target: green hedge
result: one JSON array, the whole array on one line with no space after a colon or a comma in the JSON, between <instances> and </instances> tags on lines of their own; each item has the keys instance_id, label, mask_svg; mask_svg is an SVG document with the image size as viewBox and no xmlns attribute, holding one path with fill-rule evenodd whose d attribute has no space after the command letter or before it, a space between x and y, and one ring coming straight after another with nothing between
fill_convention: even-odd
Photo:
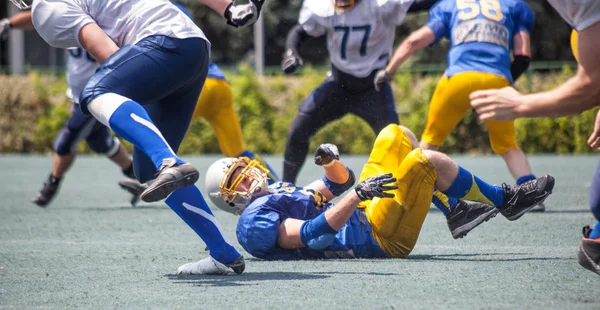
<instances>
[{"instance_id":1,"label":"green hedge","mask_svg":"<svg viewBox=\"0 0 600 310\"><path fill-rule=\"evenodd\" d=\"M251 150L265 154L281 154L284 150L288 129L302 101L325 78L325 72L306 67L301 76L286 77L278 76L258 78L248 66L242 66L227 76L232 85L236 109L239 115L245 141ZM64 93L66 87L64 78L32 73L27 77L0 76L0 152L51 152L54 138L69 115L71 106ZM592 130L597 109L576 116L551 119L525 119L516 121L517 137L526 153L583 153L593 151L584 143ZM393 87L401 123L414 130L417 135L421 135L426 122L428 103L440 76L409 73L396 75ZM342 153L361 154L368 153L375 137L370 128L365 122L352 114L328 125L318 132L311 142L312 149L322 142L336 143ZM470 112L446 142L442 150L449 153L491 153L487 133ZM180 149L181 153L219 153L218 144L209 126L204 122L193 123ZM560 73L538 73L522 77L517 84L518 89L537 91L550 89L561 83L574 73L566 66ZM89 152L83 143L79 148L79 152Z\"/></svg>"}]
</instances>

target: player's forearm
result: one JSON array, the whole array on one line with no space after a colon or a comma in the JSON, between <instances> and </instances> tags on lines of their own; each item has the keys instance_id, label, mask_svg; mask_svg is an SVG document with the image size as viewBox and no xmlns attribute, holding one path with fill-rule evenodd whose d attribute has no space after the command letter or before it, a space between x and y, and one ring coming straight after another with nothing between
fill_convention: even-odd
<instances>
[{"instance_id":1,"label":"player's forearm","mask_svg":"<svg viewBox=\"0 0 600 310\"><path fill-rule=\"evenodd\" d=\"M391 60L385 70L391 74L395 74L400 66L412 55L417 51L431 44L435 41L435 36L431 30L427 27L422 27L422 28L414 32L401 43L394 54Z\"/></svg>"},{"instance_id":2,"label":"player's forearm","mask_svg":"<svg viewBox=\"0 0 600 310\"><path fill-rule=\"evenodd\" d=\"M11 28L29 30L35 29L32 22L32 18L31 11L25 11L27 12L22 12L13 16L9 18L9 23L10 21Z\"/></svg>"},{"instance_id":3,"label":"player's forearm","mask_svg":"<svg viewBox=\"0 0 600 310\"><path fill-rule=\"evenodd\" d=\"M224 16L226 8L233 2L230 0L199 0L201 3L209 7L221 15Z\"/></svg>"},{"instance_id":4,"label":"player's forearm","mask_svg":"<svg viewBox=\"0 0 600 310\"><path fill-rule=\"evenodd\" d=\"M85 49L101 64L112 55L120 49L96 23L90 23L82 28L79 34L79 40L81 45Z\"/></svg>"},{"instance_id":5,"label":"player's forearm","mask_svg":"<svg viewBox=\"0 0 600 310\"><path fill-rule=\"evenodd\" d=\"M302 43L308 39L309 37L308 33L303 29L301 25L295 25L290 31L286 39L286 50L291 50L298 56Z\"/></svg>"},{"instance_id":6,"label":"player's forearm","mask_svg":"<svg viewBox=\"0 0 600 310\"><path fill-rule=\"evenodd\" d=\"M350 191L337 203L326 211L325 215L327 222L334 230L339 231L345 224L349 219L357 207L360 200L358 196L355 191Z\"/></svg>"},{"instance_id":7,"label":"player's forearm","mask_svg":"<svg viewBox=\"0 0 600 310\"><path fill-rule=\"evenodd\" d=\"M579 72L576 76L570 79L562 85L555 89L550 91L528 95L524 95L521 99L522 103L517 110L520 117L555 117L576 114L583 112L592 108L600 103L599 97L600 95L600 84L595 82L586 75Z\"/></svg>"}]
</instances>

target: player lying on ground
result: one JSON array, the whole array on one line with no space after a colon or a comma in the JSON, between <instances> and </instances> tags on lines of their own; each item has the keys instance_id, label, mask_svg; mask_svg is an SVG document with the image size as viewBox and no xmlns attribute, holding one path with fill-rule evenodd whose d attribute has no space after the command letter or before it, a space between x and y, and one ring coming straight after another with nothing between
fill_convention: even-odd
<instances>
[{"instance_id":1,"label":"player lying on ground","mask_svg":"<svg viewBox=\"0 0 600 310\"><path fill-rule=\"evenodd\" d=\"M568 23L578 32L578 37L574 35L572 42L573 52L578 60L578 67L576 75L555 89L544 92L524 95L509 87L493 90L477 91L470 95L471 105L477 112L481 120L511 120L521 117L556 117L580 113L599 105L600 91L600 63L596 60L600 52L600 46L597 42L600 35L600 1L591 0L572 1L568 0L547 0ZM583 230L583 240L578 252L579 263L584 267L600 275L600 164L595 174L590 191L590 206L597 223L593 228L586 226ZM598 112L593 132L587 142L593 148L600 149L600 112Z\"/></svg>"},{"instance_id":2,"label":"player lying on ground","mask_svg":"<svg viewBox=\"0 0 600 310\"><path fill-rule=\"evenodd\" d=\"M210 249L210 259L236 273L244 272L245 264L243 258L224 237L218 224L197 187L193 186L199 176L198 171L175 154L187 130L208 71L210 44L202 31L180 10L169 1L121 0L32 0L10 0L22 9L32 6L32 20L36 30L47 43L59 48L83 47L102 65L85 86L80 97L80 107L84 113L90 114L134 145L134 172L140 182L147 182L147 187L141 195L142 200L149 202L168 198L165 202L200 236ZM234 26L249 26L257 21L263 1L253 0L247 4L236 4L228 0L200 0L226 18L227 22ZM204 270L208 273L217 273L221 270Z\"/></svg>"},{"instance_id":3,"label":"player lying on ground","mask_svg":"<svg viewBox=\"0 0 600 310\"><path fill-rule=\"evenodd\" d=\"M132 162L127 152L118 139L110 134L107 127L103 125L90 115L83 114L79 108L79 95L89 79L100 66L92 56L81 48L68 49L67 70L67 82L68 86L67 95L73 103L71 115L56 138L54 144L54 159L51 172L39 193L33 198L33 202L42 207L47 206L54 198L58 192L62 180L68 170L72 165L76 157L77 146L81 140L85 139L90 149L99 154L104 154L111 160L120 167L126 178L120 182L125 182L130 185L125 189L133 195L130 201L132 205L136 204L143 189L141 185L135 178ZM26 11L0 21L0 40L7 40L9 29L34 29L31 18L31 11Z\"/></svg>"},{"instance_id":4,"label":"player lying on ground","mask_svg":"<svg viewBox=\"0 0 600 310\"><path fill-rule=\"evenodd\" d=\"M242 158L227 158L219 160L210 167L207 175L206 186L211 199L218 207L233 213L241 213L236 232L239 243L253 256L268 260L287 259L353 257L360 258L393 257L406 257L413 249L430 206L432 195L435 187L449 196L459 199L481 201L475 205L458 204L448 217L450 227L453 223L467 225L478 217L469 214L481 210L496 209L510 220L516 220L538 203L548 197L554 187L554 179L550 174L514 187L508 185L496 186L484 182L453 162L448 156L435 151L414 149L408 131L396 125L388 125L378 136L368 162L364 165L358 185L335 204L327 202L354 186L354 173L339 161L334 147L330 145L321 145L316 153L315 163L324 166L325 176L305 187L297 187L289 183L277 183L267 188L265 171L257 162ZM204 264L200 262L182 265L177 272L184 274L203 273Z\"/></svg>"},{"instance_id":5,"label":"player lying on ground","mask_svg":"<svg viewBox=\"0 0 600 310\"><path fill-rule=\"evenodd\" d=\"M445 37L450 39L451 47L448 53L448 68L438 84L431 100L426 127L422 136L420 146L424 149L438 150L447 137L470 109L469 94L476 90L501 87L511 85L527 69L530 59L530 36L534 23L534 12L524 1L518 0L499 1L495 0L476 2L465 5L453 0L441 0L431 10L428 24L407 37L400 45L385 70L381 70L375 78L378 85L390 80L404 62L417 51L433 44ZM504 159L517 184L535 179L526 156L517 143L513 121L488 121L484 123L488 129L492 150ZM531 211L545 211L544 204L540 204ZM515 60L511 63L511 49Z\"/></svg>"},{"instance_id":6,"label":"player lying on ground","mask_svg":"<svg viewBox=\"0 0 600 310\"><path fill-rule=\"evenodd\" d=\"M376 134L389 124L399 122L391 87L387 82L376 87L373 82L376 72L385 66L391 56L396 28L402 24L408 12L414 12L427 9L438 0L304 0L297 25L289 32L286 42L287 51L282 62L282 70L286 73L293 73L303 62L300 53L302 43L312 37L326 36L327 46L332 67L332 74L304 100L289 130L284 157L283 181L295 183L298 174L304 163L308 150L310 138L323 126L351 112L366 121Z\"/></svg>"}]
</instances>

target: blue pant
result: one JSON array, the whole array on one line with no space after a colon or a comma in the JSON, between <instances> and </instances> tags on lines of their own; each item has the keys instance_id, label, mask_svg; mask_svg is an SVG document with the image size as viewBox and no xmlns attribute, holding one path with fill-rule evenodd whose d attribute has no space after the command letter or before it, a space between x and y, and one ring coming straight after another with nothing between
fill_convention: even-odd
<instances>
[{"instance_id":1,"label":"blue pant","mask_svg":"<svg viewBox=\"0 0 600 310\"><path fill-rule=\"evenodd\" d=\"M209 62L209 46L205 40L198 38L179 39L162 36L152 36L143 39L136 44L123 47L109 58L105 62L87 84L80 97L81 108L84 113L88 114L87 105L95 98L106 93L114 93L131 99L143 105L150 117L174 152L176 152L188 128L200 93L207 75ZM145 182L154 178L155 166L148 156L135 147L133 155L134 159L134 171L140 182Z\"/></svg>"},{"instance_id":2,"label":"blue pant","mask_svg":"<svg viewBox=\"0 0 600 310\"><path fill-rule=\"evenodd\" d=\"M56 138L54 144L54 149L59 156L76 153L78 144L81 140L85 139L90 149L97 153L104 154L111 156L115 155L118 146L113 137L109 132L108 128L99 122L93 117L89 115L85 115L79 108L79 104L74 104L72 108L72 114L65 125Z\"/></svg>"},{"instance_id":3,"label":"blue pant","mask_svg":"<svg viewBox=\"0 0 600 310\"><path fill-rule=\"evenodd\" d=\"M591 210L595 218L600 222L600 162L593 178L590 190L590 197L589 202Z\"/></svg>"}]
</instances>

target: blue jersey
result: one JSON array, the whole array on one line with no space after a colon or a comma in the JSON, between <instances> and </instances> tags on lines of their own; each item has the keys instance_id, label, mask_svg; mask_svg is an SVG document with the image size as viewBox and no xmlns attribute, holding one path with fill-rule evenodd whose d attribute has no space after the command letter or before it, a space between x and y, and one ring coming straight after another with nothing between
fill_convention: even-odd
<instances>
[{"instance_id":1,"label":"blue jersey","mask_svg":"<svg viewBox=\"0 0 600 310\"><path fill-rule=\"evenodd\" d=\"M436 34L436 41L444 37L450 38L451 46L448 56L447 76L449 77L460 72L471 71L491 73L503 76L513 83L510 67L511 63L510 51L512 50L514 35L522 31L530 33L534 25L534 13L527 3L521 0L441 0L431 10L427 26Z\"/></svg>"},{"instance_id":2,"label":"blue jersey","mask_svg":"<svg viewBox=\"0 0 600 310\"><path fill-rule=\"evenodd\" d=\"M313 190L295 186L290 183L279 182L270 186L270 193L253 201L244 211L241 215L237 225L236 233L238 241L247 252L256 257L269 260L289 260L319 258L357 258L388 257L378 245L371 233L371 227L363 210L357 209L341 230L337 233L333 243L321 250L316 250L305 247L297 249L283 249L277 245L278 232L281 222L288 218L303 220L309 220L318 216L333 205L328 203L322 194Z\"/></svg>"}]
</instances>

